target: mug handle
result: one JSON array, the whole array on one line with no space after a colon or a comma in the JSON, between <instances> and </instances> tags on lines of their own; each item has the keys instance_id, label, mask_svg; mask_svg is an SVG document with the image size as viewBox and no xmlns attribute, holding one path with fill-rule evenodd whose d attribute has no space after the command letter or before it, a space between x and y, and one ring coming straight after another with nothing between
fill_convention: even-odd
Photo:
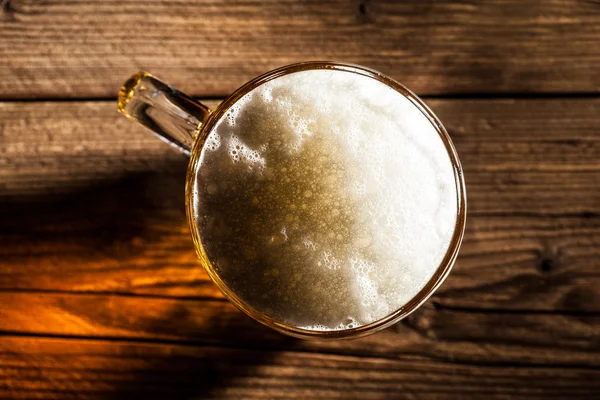
<instances>
[{"instance_id":1,"label":"mug handle","mask_svg":"<svg viewBox=\"0 0 600 400\"><path fill-rule=\"evenodd\" d=\"M194 141L202 125L210 114L209 108L181 92L162 82L146 72L138 72L125 82L119 93L118 100L118 110L129 118L136 121L152 131L165 141L186 154L190 155Z\"/></svg>"}]
</instances>

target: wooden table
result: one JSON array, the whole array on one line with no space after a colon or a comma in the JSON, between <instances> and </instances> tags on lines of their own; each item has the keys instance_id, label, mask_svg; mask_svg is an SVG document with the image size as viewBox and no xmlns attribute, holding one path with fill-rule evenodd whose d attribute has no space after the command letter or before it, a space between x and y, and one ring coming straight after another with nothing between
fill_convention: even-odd
<instances>
[{"instance_id":1,"label":"wooden table","mask_svg":"<svg viewBox=\"0 0 600 400\"><path fill-rule=\"evenodd\" d=\"M216 0L186 1L0 0L0 398L215 398L498 399L600 398L600 2L591 0L385 1ZM299 341L276 333L247 318L222 298L196 260L184 213L184 177L187 159L115 112L119 84L136 70L147 70L212 105L253 76L290 62L329 58L364 64L397 78L423 97L445 123L463 160L469 197L468 227L460 256L448 281L420 310L390 329L359 341Z\"/></svg>"}]
</instances>

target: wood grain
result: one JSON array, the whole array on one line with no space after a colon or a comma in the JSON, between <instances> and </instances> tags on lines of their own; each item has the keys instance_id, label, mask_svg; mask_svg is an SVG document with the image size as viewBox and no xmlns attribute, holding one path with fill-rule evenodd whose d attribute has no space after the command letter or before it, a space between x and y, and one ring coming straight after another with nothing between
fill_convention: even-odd
<instances>
[{"instance_id":1,"label":"wood grain","mask_svg":"<svg viewBox=\"0 0 600 400\"><path fill-rule=\"evenodd\" d=\"M3 0L0 14L0 99L115 97L119 87L128 76L140 69L150 71L190 94L200 96L224 96L251 78L281 65L316 59L330 59L364 64L390 75L422 94L491 93L598 93L600 89L600 53L596 50L600 36L600 5L597 1L575 0L529 0L451 1L421 0L399 1L388 0L316 1L277 0L195 1L121 1Z\"/></svg>"},{"instance_id":2,"label":"wood grain","mask_svg":"<svg viewBox=\"0 0 600 400\"><path fill-rule=\"evenodd\" d=\"M319 1L277 0L150 0L144 1L0 0L0 395L0 399L265 398L422 399L600 399L600 63L600 2L591 0L492 0L488 1L382 0ZM184 182L187 159L116 112L115 96L122 82L137 70L148 70L192 96L220 99L252 77L287 63L319 59L331 59L362 64L383 71L422 95L434 96L428 103L445 123L461 156L467 183L469 214L466 235L457 263L445 284L425 305L396 325L375 335L352 341L303 341L280 335L245 316L224 299L198 263L187 227L184 208ZM206 100L212 108L219 100Z\"/></svg>"},{"instance_id":3,"label":"wood grain","mask_svg":"<svg viewBox=\"0 0 600 400\"><path fill-rule=\"evenodd\" d=\"M358 340L339 341L293 340L258 324L238 311L228 301L188 300L101 295L9 293L3 292L0 296L0 303L5 305L0 311L0 332L46 336L92 338L104 338L228 346L266 349L270 351L291 350L397 359L412 356L458 363L475 363L498 366L512 364L545 366L556 365L583 368L597 368L600 374L600 315L566 315L543 313L513 313L497 311L459 311L424 307L392 328L381 333Z\"/></svg>"},{"instance_id":4,"label":"wood grain","mask_svg":"<svg viewBox=\"0 0 600 400\"><path fill-rule=\"evenodd\" d=\"M0 102L0 239L0 288L4 290L112 293L218 299L219 294L198 263L189 236L184 209L184 178L187 159L114 111L113 102ZM582 312L600 312L600 217L600 163L600 101L595 99L563 100L438 100L429 102L450 130L464 165L469 199L469 219L464 243L451 276L432 300L445 308Z\"/></svg>"},{"instance_id":5,"label":"wood grain","mask_svg":"<svg viewBox=\"0 0 600 400\"><path fill-rule=\"evenodd\" d=\"M0 397L22 399L171 398L185 399L212 398L250 399L279 398L408 399L496 399L517 398L540 399L565 398L594 399L599 389L599 370L579 368L524 367L449 363L443 361L409 357L395 359L312 353L292 350L276 351L257 349L114 341L34 338L4 336L0 346Z\"/></svg>"}]
</instances>

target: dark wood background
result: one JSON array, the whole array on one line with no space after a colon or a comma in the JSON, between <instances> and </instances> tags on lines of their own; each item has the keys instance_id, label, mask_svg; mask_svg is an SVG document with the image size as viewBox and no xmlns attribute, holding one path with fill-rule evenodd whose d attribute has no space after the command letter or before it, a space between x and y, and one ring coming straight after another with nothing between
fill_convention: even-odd
<instances>
[{"instance_id":1,"label":"dark wood background","mask_svg":"<svg viewBox=\"0 0 600 400\"><path fill-rule=\"evenodd\" d=\"M117 398L219 398L498 399L600 399L600 2L591 0L367 1L237 0L168 1L0 0L0 398ZM211 105L254 76L290 62L330 59L364 64L390 75L422 95L447 126L464 164L469 200L469 219L463 247L451 276L434 297L410 317L382 333L355 341L300 341L275 333L244 316L222 298L197 262L187 228L184 209L184 178L187 159L115 112L119 85L136 70L147 70Z\"/></svg>"}]
</instances>

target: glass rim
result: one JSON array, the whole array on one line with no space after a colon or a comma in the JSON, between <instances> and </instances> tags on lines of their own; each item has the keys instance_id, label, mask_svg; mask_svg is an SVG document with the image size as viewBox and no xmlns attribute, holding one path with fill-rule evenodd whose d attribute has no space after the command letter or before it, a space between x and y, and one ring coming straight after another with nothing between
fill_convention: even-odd
<instances>
[{"instance_id":1,"label":"glass rim","mask_svg":"<svg viewBox=\"0 0 600 400\"><path fill-rule=\"evenodd\" d=\"M417 95L395 80L377 71L361 66L349 63L326 61L309 61L285 66L272 70L253 79L240 87L219 104L210 114L206 121L200 126L192 149L187 171L185 193L187 218L196 252L204 269L226 298L240 310L257 321L282 333L298 338L331 339L356 338L380 331L403 319L420 307L438 289L448 276L456 260L464 235L466 224L467 201L463 171L455 148L446 130L439 119ZM255 309L242 299L227 286L213 269L202 244L195 217L196 213L193 199L194 188L198 164L206 138L224 114L243 96L257 87L273 79L292 73L316 69L337 70L355 73L375 79L392 88L404 96L424 114L436 129L445 146L452 165L455 179L457 198L457 208L456 221L453 235L445 255L434 273L422 289L400 308L383 318L362 326L339 330L321 331L299 328L279 321Z\"/></svg>"}]
</instances>

